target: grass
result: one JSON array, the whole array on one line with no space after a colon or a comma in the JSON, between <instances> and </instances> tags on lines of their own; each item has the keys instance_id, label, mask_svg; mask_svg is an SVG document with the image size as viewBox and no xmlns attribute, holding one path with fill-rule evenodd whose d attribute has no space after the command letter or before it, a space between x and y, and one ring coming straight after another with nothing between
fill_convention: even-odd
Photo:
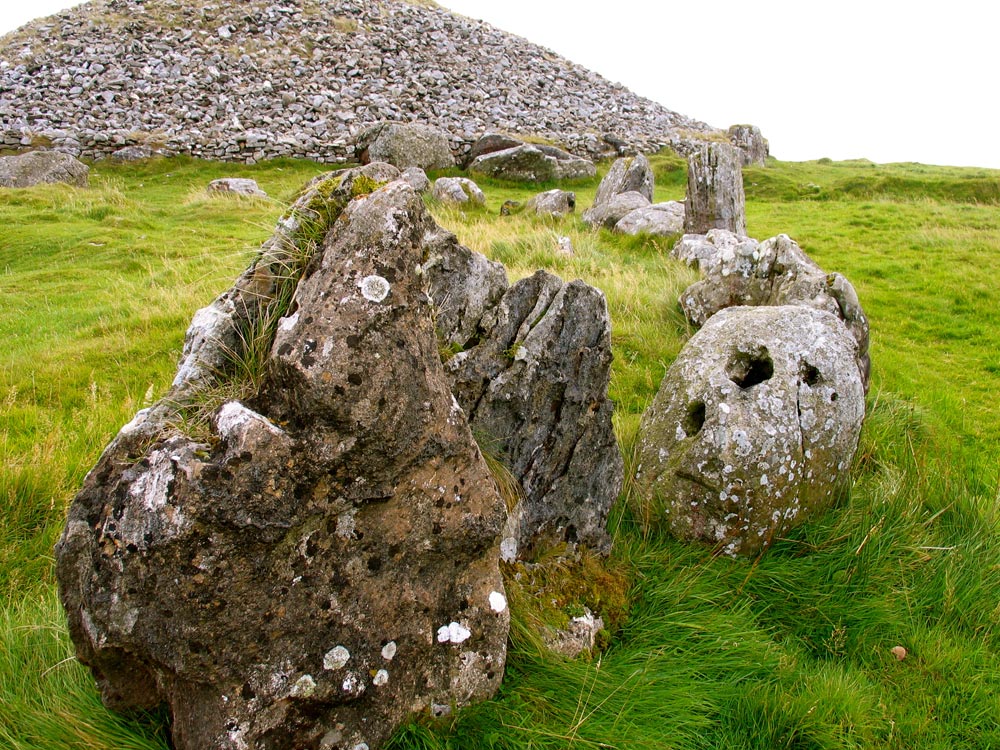
<instances>
[{"instance_id":1,"label":"grass","mask_svg":"<svg viewBox=\"0 0 1000 750\"><path fill-rule=\"evenodd\" d=\"M512 594L513 628L507 675L499 696L438 723L415 722L400 729L391 747L406 749L676 748L919 749L1000 747L1000 508L996 395L1000 390L1000 295L992 281L1000 272L999 173L983 170L820 160L745 170L749 228L756 238L787 232L828 271L841 271L855 284L872 324L873 386L849 498L754 561L721 559L662 535L629 481L610 521L616 548L610 564L595 571L592 559L542 572ZM270 162L250 167L173 159L126 165L96 164L90 189L50 186L0 193L5 242L0 249L0 682L0 747L167 749L165 716L118 717L102 708L88 672L74 660L54 590L51 551L70 499L116 429L169 387L190 316L232 283L304 182L324 169L308 162ZM668 258L669 243L589 231L576 215L556 220L498 215L504 199L526 200L535 191L483 180L487 208L460 210L429 203L436 218L465 244L507 264L512 280L541 267L594 284L606 294L613 321L615 425L628 465L633 464L638 420L689 331L675 301L693 273ZM540 649L535 628L589 601L613 623L600 652L574 661ZM203 185L221 176L253 176L272 199L244 200L205 194ZM659 201L684 196L684 162L665 154L652 157ZM597 180L574 185L581 212L593 199ZM559 256L555 240L570 237L576 255ZM540 605L556 591L556 612ZM901 662L891 652L898 645L908 652Z\"/></svg>"}]
</instances>

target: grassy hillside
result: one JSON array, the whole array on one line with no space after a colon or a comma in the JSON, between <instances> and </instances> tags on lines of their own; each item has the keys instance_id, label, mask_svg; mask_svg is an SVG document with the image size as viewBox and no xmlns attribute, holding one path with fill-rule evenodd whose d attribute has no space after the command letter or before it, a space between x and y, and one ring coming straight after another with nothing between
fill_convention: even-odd
<instances>
[{"instance_id":1,"label":"grassy hillside","mask_svg":"<svg viewBox=\"0 0 1000 750\"><path fill-rule=\"evenodd\" d=\"M508 673L500 696L439 725L415 724L399 732L394 748L988 748L1000 746L1000 502L998 491L1000 313L1000 172L861 162L775 164L746 171L749 233L759 239L786 232L828 271L841 271L855 284L872 324L873 382L850 498L755 561L720 559L667 538L628 485L611 521L617 546L611 565L628 577L630 600L627 616L595 658L567 661L543 652L529 628L531 601L516 609ZM96 164L89 190L53 186L0 192L0 341L0 748L143 749L168 747L163 715L119 718L102 709L88 672L74 661L53 586L51 550L70 499L106 443L137 409L162 395L171 380L190 315L231 283L298 188L322 168L308 162L272 162L250 167L165 159L140 166ZM557 221L497 216L501 202L533 192L485 182L489 210L464 212L431 205L436 218L469 246L506 263L513 278L542 267L595 284L607 294L614 325L616 428L630 461L639 417L689 332L675 300L694 274L667 257L667 243L589 232L576 216ZM213 177L254 176L273 200L208 197L203 188ZM666 155L654 158L660 200L684 194L683 162ZM571 236L577 256L567 260L554 252L558 235ZM591 203L597 181L576 187L582 208ZM890 651L897 645L908 651L901 662Z\"/></svg>"}]
</instances>

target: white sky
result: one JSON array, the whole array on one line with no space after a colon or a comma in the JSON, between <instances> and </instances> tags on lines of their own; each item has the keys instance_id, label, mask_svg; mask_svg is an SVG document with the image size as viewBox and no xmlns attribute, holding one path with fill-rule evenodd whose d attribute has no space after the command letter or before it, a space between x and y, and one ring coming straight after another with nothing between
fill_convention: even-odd
<instances>
[{"instance_id":1,"label":"white sky","mask_svg":"<svg viewBox=\"0 0 1000 750\"><path fill-rule=\"evenodd\" d=\"M879 162L904 161L1000 168L1000 96L996 94L1000 38L1000 4L990 0L954 0L932 3L925 0L841 0L822 4L800 0L713 0L581 2L574 0L445 0L441 3L463 15L484 20L543 45L678 112L723 128L738 122L756 123L770 141L772 155L785 160L866 158ZM32 19L77 4L70 0L0 0L0 34Z\"/></svg>"}]
</instances>

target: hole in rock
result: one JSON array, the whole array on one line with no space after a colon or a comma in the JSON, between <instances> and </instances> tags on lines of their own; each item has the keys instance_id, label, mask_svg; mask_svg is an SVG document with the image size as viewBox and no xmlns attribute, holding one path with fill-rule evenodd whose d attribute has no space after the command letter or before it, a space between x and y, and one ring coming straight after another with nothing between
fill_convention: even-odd
<instances>
[{"instance_id":1,"label":"hole in rock","mask_svg":"<svg viewBox=\"0 0 1000 750\"><path fill-rule=\"evenodd\" d=\"M706 416L706 408L704 402L700 401L696 401L691 403L688 407L682 427L684 432L687 437L692 437L698 434L702 430Z\"/></svg>"},{"instance_id":2,"label":"hole in rock","mask_svg":"<svg viewBox=\"0 0 1000 750\"><path fill-rule=\"evenodd\" d=\"M814 386L820 381L820 371L815 367L807 362L803 363L802 376L802 381L807 385Z\"/></svg>"},{"instance_id":3,"label":"hole in rock","mask_svg":"<svg viewBox=\"0 0 1000 750\"><path fill-rule=\"evenodd\" d=\"M832 392L830 396L830 402L834 402L838 400L838 395L836 392Z\"/></svg>"},{"instance_id":4,"label":"hole in rock","mask_svg":"<svg viewBox=\"0 0 1000 750\"><path fill-rule=\"evenodd\" d=\"M754 352L744 352L738 351L731 360L727 368L727 374L731 381L737 384L740 388L747 389L770 379L774 373L774 365L767 348L761 347Z\"/></svg>"}]
</instances>

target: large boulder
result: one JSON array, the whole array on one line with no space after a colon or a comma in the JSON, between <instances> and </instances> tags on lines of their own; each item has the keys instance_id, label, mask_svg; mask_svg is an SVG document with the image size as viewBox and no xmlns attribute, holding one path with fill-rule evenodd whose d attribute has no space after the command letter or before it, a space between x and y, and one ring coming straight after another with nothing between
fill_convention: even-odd
<instances>
[{"instance_id":1,"label":"large boulder","mask_svg":"<svg viewBox=\"0 0 1000 750\"><path fill-rule=\"evenodd\" d=\"M56 553L59 588L79 660L93 669L106 704L117 709L145 709L166 702L173 718L173 744L178 750L268 748L377 748L411 712L440 712L493 694L503 674L509 614L497 562L506 510L443 372L422 267L425 238L436 229L414 190L400 181L352 200L364 182L339 175L315 181L283 219L261 256L194 326L184 357L197 383L177 382L165 400L138 415L109 445L73 503ZM247 363L253 340L263 340L260 384L237 397L234 358ZM224 333L236 329L243 335L220 340L206 336L202 318ZM204 371L211 360L229 367ZM215 356L197 351L229 348Z\"/></svg>"},{"instance_id":2,"label":"large boulder","mask_svg":"<svg viewBox=\"0 0 1000 750\"><path fill-rule=\"evenodd\" d=\"M746 235L745 204L740 152L730 144L718 142L705 142L689 156L685 224L685 231L694 234L703 234L714 228L724 229L739 235Z\"/></svg>"},{"instance_id":3,"label":"large boulder","mask_svg":"<svg viewBox=\"0 0 1000 750\"><path fill-rule=\"evenodd\" d=\"M523 489L523 497L512 513L503 553L507 559L562 542L579 543L604 552L611 546L605 527L608 512L622 487L623 465L611 422L613 405L607 396L611 359L610 321L603 293L579 280L567 283L547 272L540 271L508 288L496 307L485 311L470 339L467 330L445 341L458 351L445 364L455 395L485 449L508 467ZM455 291L440 304L444 310L470 295Z\"/></svg>"},{"instance_id":4,"label":"large boulder","mask_svg":"<svg viewBox=\"0 0 1000 750\"><path fill-rule=\"evenodd\" d=\"M356 139L356 148L364 164L370 161L384 161L400 169L417 166L424 170L449 168L455 166L455 160L451 150L451 138L445 131L432 126L420 124L380 123L361 132Z\"/></svg>"},{"instance_id":5,"label":"large boulder","mask_svg":"<svg viewBox=\"0 0 1000 750\"><path fill-rule=\"evenodd\" d=\"M559 217L564 216L575 211L576 201L576 193L559 189L553 189L532 196L526 203L525 208L539 216L548 216Z\"/></svg>"},{"instance_id":6,"label":"large boulder","mask_svg":"<svg viewBox=\"0 0 1000 750\"><path fill-rule=\"evenodd\" d=\"M742 166L766 166L766 160L769 155L769 144L757 126L745 124L732 125L728 130L728 134L731 144L739 149Z\"/></svg>"},{"instance_id":7,"label":"large boulder","mask_svg":"<svg viewBox=\"0 0 1000 750\"><path fill-rule=\"evenodd\" d=\"M593 204L582 216L583 221L593 228L605 227L612 230L620 220L633 211L650 207L649 199L637 192L626 192L611 196L607 201Z\"/></svg>"},{"instance_id":8,"label":"large boulder","mask_svg":"<svg viewBox=\"0 0 1000 750\"><path fill-rule=\"evenodd\" d=\"M256 197L267 198L266 192L262 190L254 179L248 178L220 178L210 182L207 187L208 192L213 193L221 193L246 197Z\"/></svg>"},{"instance_id":9,"label":"large boulder","mask_svg":"<svg viewBox=\"0 0 1000 750\"><path fill-rule=\"evenodd\" d=\"M520 182L543 182L556 180L589 178L596 175L596 168L593 162L570 154L557 148L530 144L521 145L480 155L469 164L468 171L496 178Z\"/></svg>"},{"instance_id":10,"label":"large boulder","mask_svg":"<svg viewBox=\"0 0 1000 750\"><path fill-rule=\"evenodd\" d=\"M468 154L466 155L467 163L470 163L480 156L498 151L517 147L525 144L521 140L505 134L495 133L487 133L481 137L472 145Z\"/></svg>"},{"instance_id":11,"label":"large boulder","mask_svg":"<svg viewBox=\"0 0 1000 750\"><path fill-rule=\"evenodd\" d=\"M721 230L712 230L706 235L686 235L672 248L671 255L698 267L704 278L689 286L680 296L680 304L689 322L700 327L712 316L724 308L743 305L802 305L826 311L839 317L846 325L857 343L857 364L867 391L869 376L869 323L852 284L839 273L827 274L787 235L778 235L762 242Z\"/></svg>"},{"instance_id":12,"label":"large boulder","mask_svg":"<svg viewBox=\"0 0 1000 750\"><path fill-rule=\"evenodd\" d=\"M616 160L600 183L594 201L594 206L608 202L613 196L628 192L636 192L646 197L648 202L653 201L654 178L652 170L647 159L644 155L640 154L633 157L623 157Z\"/></svg>"},{"instance_id":13,"label":"large boulder","mask_svg":"<svg viewBox=\"0 0 1000 750\"><path fill-rule=\"evenodd\" d=\"M677 201L669 201L638 208L631 211L620 219L614 226L614 231L623 234L636 235L645 234L668 237L677 237L683 233L683 229L685 212L684 203Z\"/></svg>"},{"instance_id":14,"label":"large boulder","mask_svg":"<svg viewBox=\"0 0 1000 750\"><path fill-rule=\"evenodd\" d=\"M436 179L433 185L432 194L435 199L444 203L460 205L469 204L483 206L486 202L485 194L473 180L462 177L444 177Z\"/></svg>"},{"instance_id":15,"label":"large boulder","mask_svg":"<svg viewBox=\"0 0 1000 750\"><path fill-rule=\"evenodd\" d=\"M89 176L89 167L71 156L57 151L33 151L17 155L0 157L0 187L20 188L49 183L63 183L83 187L88 186Z\"/></svg>"},{"instance_id":16,"label":"large boulder","mask_svg":"<svg viewBox=\"0 0 1000 750\"><path fill-rule=\"evenodd\" d=\"M774 307L732 307L717 313L689 340L667 372L641 424L638 485L679 538L707 542L728 555L752 555L762 551L785 532L824 511L847 484L864 414L864 391L855 361L858 346L839 318L825 311L795 305Z\"/></svg>"}]
</instances>

